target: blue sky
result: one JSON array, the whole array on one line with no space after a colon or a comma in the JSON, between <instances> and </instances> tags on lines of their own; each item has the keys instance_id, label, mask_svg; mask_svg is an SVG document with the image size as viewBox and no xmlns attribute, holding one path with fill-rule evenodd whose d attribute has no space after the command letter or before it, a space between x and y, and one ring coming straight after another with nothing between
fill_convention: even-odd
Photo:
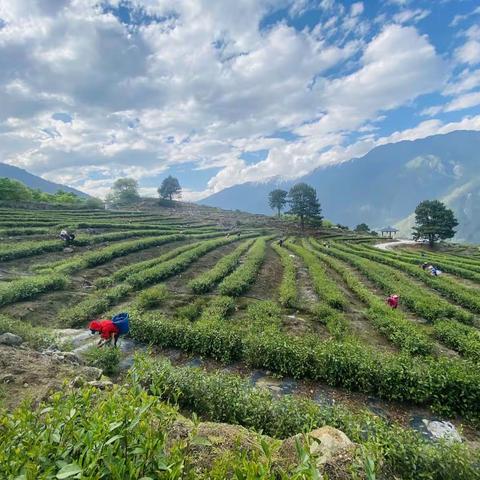
<instances>
[{"instance_id":1,"label":"blue sky","mask_svg":"<svg viewBox=\"0 0 480 480\"><path fill-rule=\"evenodd\" d=\"M363 155L377 145L463 129L480 130L480 4L472 0L394 0L376 1L298 0L107 0L0 0L0 161L16 165L54 181L65 183L103 197L118 176L136 177L144 194L154 195L163 178L169 174L179 177L186 199L195 200L238 183L266 180L273 177L297 178L319 167L334 165Z\"/></svg>"}]
</instances>

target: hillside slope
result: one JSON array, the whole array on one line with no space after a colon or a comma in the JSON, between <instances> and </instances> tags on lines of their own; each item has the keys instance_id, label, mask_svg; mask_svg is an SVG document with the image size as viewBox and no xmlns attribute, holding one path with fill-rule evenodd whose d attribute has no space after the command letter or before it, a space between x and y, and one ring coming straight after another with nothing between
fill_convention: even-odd
<instances>
[{"instance_id":1,"label":"hillside slope","mask_svg":"<svg viewBox=\"0 0 480 480\"><path fill-rule=\"evenodd\" d=\"M364 222L375 228L390 224L399 224L409 234L407 217L412 213L419 202L426 199L441 199L454 209L461 223L456 240L480 242L480 224L477 200L480 194L480 173L478 158L480 147L480 132L470 131L457 131L444 135L437 135L414 141L404 141L377 147L363 157L338 165L317 170L293 182L282 182L277 179L263 184L248 183L229 188L203 200L203 204L225 208L236 208L257 213L270 213L266 198L269 191L277 187L288 189L294 183L301 181L309 183L316 188L325 214L331 220L352 226Z\"/></svg>"},{"instance_id":2,"label":"hillside slope","mask_svg":"<svg viewBox=\"0 0 480 480\"><path fill-rule=\"evenodd\" d=\"M23 183L28 187L34 189L39 189L43 192L52 194L60 190L73 193L81 197L90 197L87 194L71 187L56 183L46 180L23 169L3 163L0 163L0 178L4 177L17 180Z\"/></svg>"}]
</instances>

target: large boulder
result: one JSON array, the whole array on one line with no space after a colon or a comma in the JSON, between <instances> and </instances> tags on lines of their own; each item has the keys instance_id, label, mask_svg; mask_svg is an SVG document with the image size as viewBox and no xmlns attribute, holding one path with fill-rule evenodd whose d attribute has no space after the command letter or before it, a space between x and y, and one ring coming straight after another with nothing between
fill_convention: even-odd
<instances>
[{"instance_id":1,"label":"large boulder","mask_svg":"<svg viewBox=\"0 0 480 480\"><path fill-rule=\"evenodd\" d=\"M350 478L348 471L348 467L351 463L356 445L341 431L332 427L326 426L310 431L305 437L301 433L284 440L278 452L278 463L282 468L287 469L298 463L298 457L296 443L299 442L304 445L308 445L310 453L315 462L318 469L323 472L328 473L329 477L333 479Z\"/></svg>"},{"instance_id":2,"label":"large boulder","mask_svg":"<svg viewBox=\"0 0 480 480\"><path fill-rule=\"evenodd\" d=\"M23 340L20 336L10 333L11 332L7 332L0 335L0 344L6 345L9 346L18 346L22 344Z\"/></svg>"}]
</instances>

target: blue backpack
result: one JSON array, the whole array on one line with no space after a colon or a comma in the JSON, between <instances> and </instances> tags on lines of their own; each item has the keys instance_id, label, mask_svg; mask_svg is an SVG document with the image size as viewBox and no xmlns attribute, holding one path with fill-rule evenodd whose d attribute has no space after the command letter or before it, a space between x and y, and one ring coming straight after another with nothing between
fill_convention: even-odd
<instances>
[{"instance_id":1,"label":"blue backpack","mask_svg":"<svg viewBox=\"0 0 480 480\"><path fill-rule=\"evenodd\" d=\"M129 314L127 313L119 313L112 318L112 321L117 327L119 329L120 335L125 334L129 332Z\"/></svg>"}]
</instances>

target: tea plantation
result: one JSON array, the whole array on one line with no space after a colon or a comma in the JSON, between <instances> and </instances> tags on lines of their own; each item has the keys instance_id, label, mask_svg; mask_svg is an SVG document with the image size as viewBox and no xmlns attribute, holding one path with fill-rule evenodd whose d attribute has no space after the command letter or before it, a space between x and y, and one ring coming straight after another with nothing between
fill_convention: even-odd
<instances>
[{"instance_id":1,"label":"tea plantation","mask_svg":"<svg viewBox=\"0 0 480 480\"><path fill-rule=\"evenodd\" d=\"M480 254L406 247L383 251L375 247L375 239L320 229L303 235L278 221L253 217L223 217L213 211L111 211L54 209L44 210L0 209L0 334L10 332L25 340L18 352L68 350L111 373L114 385L70 380L40 398L22 393L30 390L0 372L0 466L1 479L183 479L192 478L279 479L471 479L480 478ZM89 321L128 311L131 332L119 342L132 347L110 355L84 354L72 339L87 338ZM319 462L307 432L323 427L339 429L355 444L330 462ZM420 267L425 261L433 264L444 273L436 278ZM286 444L298 433L292 460L287 462ZM399 309L391 309L384 300L391 294L399 294ZM58 235L63 228L76 234L68 246Z\"/></svg>"}]
</instances>

